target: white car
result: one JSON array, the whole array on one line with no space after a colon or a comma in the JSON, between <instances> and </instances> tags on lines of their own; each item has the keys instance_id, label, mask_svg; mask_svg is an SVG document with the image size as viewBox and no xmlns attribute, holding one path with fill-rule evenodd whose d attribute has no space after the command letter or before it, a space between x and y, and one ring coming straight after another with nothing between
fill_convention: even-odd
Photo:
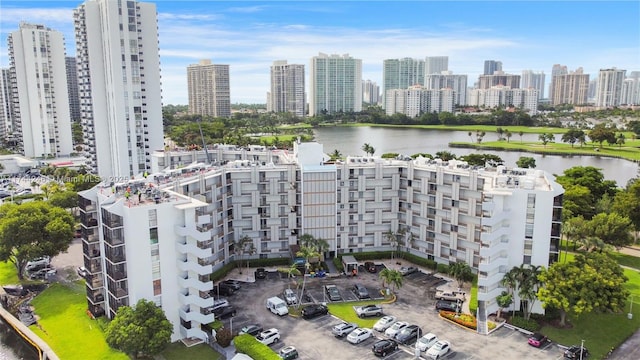
<instances>
[{"instance_id":1,"label":"white car","mask_svg":"<svg viewBox=\"0 0 640 360\"><path fill-rule=\"evenodd\" d=\"M37 258L30 260L32 261L28 261L25 268L29 271L34 269L46 267L46 266L50 265L50 260L49 256L44 256L42 257Z\"/></svg>"},{"instance_id":2,"label":"white car","mask_svg":"<svg viewBox=\"0 0 640 360\"><path fill-rule=\"evenodd\" d=\"M416 344L416 348L418 349L422 352L426 351L438 342L438 339L436 335L432 333L428 333L417 340Z\"/></svg>"},{"instance_id":3,"label":"white car","mask_svg":"<svg viewBox=\"0 0 640 360\"><path fill-rule=\"evenodd\" d=\"M347 337L347 341L353 344L357 344L370 338L373 336L372 330L367 328L357 328L357 329L351 332Z\"/></svg>"},{"instance_id":4,"label":"white car","mask_svg":"<svg viewBox=\"0 0 640 360\"><path fill-rule=\"evenodd\" d=\"M448 341L440 340L434 345L430 348L428 350L426 354L428 358L437 359L447 354L451 349L450 344Z\"/></svg>"},{"instance_id":5,"label":"white car","mask_svg":"<svg viewBox=\"0 0 640 360\"><path fill-rule=\"evenodd\" d=\"M398 332L403 329L409 325L407 322L401 321L397 321L390 327L385 331L385 335L390 338L393 339Z\"/></svg>"},{"instance_id":6,"label":"white car","mask_svg":"<svg viewBox=\"0 0 640 360\"><path fill-rule=\"evenodd\" d=\"M384 331L394 324L395 323L397 319L396 317L387 315L389 316L385 316L380 319L374 324L373 329L380 332Z\"/></svg>"},{"instance_id":7,"label":"white car","mask_svg":"<svg viewBox=\"0 0 640 360\"><path fill-rule=\"evenodd\" d=\"M259 342L268 346L269 345L276 343L280 340L280 335L278 330L274 328L270 328L270 329L264 331L257 335L256 338Z\"/></svg>"},{"instance_id":8,"label":"white car","mask_svg":"<svg viewBox=\"0 0 640 360\"><path fill-rule=\"evenodd\" d=\"M356 329L359 326L355 323L351 323L343 322L333 327L332 332L334 336L338 337L342 337L346 336Z\"/></svg>"},{"instance_id":9,"label":"white car","mask_svg":"<svg viewBox=\"0 0 640 360\"><path fill-rule=\"evenodd\" d=\"M297 303L298 301L297 297L293 290L289 289L285 289L283 295L284 293L285 302L286 300L287 305L292 305Z\"/></svg>"}]
</instances>

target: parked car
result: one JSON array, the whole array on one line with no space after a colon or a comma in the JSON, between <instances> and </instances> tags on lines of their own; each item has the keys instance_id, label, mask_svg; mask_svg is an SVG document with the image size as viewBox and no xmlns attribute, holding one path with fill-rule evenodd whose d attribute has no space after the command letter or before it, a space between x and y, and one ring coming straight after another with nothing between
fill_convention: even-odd
<instances>
[{"instance_id":1,"label":"parked car","mask_svg":"<svg viewBox=\"0 0 640 360\"><path fill-rule=\"evenodd\" d=\"M528 344L535 347L540 347L544 345L549 341L548 337L540 333L535 333L530 337L528 339Z\"/></svg>"},{"instance_id":2,"label":"parked car","mask_svg":"<svg viewBox=\"0 0 640 360\"><path fill-rule=\"evenodd\" d=\"M363 328L358 328L354 330L347 336L347 341L353 344L358 344L372 337L373 335L372 331L371 329Z\"/></svg>"},{"instance_id":3,"label":"parked car","mask_svg":"<svg viewBox=\"0 0 640 360\"><path fill-rule=\"evenodd\" d=\"M370 298L369 292L368 292L367 288L360 284L355 284L352 289L355 295L360 299L365 299Z\"/></svg>"},{"instance_id":4,"label":"parked car","mask_svg":"<svg viewBox=\"0 0 640 360\"><path fill-rule=\"evenodd\" d=\"M230 305L227 299L216 299L211 307L207 308L211 311L214 311L218 309L219 308L230 306Z\"/></svg>"},{"instance_id":5,"label":"parked car","mask_svg":"<svg viewBox=\"0 0 640 360\"><path fill-rule=\"evenodd\" d=\"M240 334L248 334L253 336L257 335L263 331L263 327L261 325L257 324L251 324L243 327L239 333Z\"/></svg>"},{"instance_id":6,"label":"parked car","mask_svg":"<svg viewBox=\"0 0 640 360\"><path fill-rule=\"evenodd\" d=\"M380 340L373 344L372 351L376 356L380 356L384 357L388 354L392 353L398 349L398 344L394 340L388 339Z\"/></svg>"},{"instance_id":7,"label":"parked car","mask_svg":"<svg viewBox=\"0 0 640 360\"><path fill-rule=\"evenodd\" d=\"M326 306L319 304L311 304L313 305L308 305L303 308L302 311L302 317L305 319L310 319L319 316L328 314L328 309Z\"/></svg>"},{"instance_id":8,"label":"parked car","mask_svg":"<svg viewBox=\"0 0 640 360\"><path fill-rule=\"evenodd\" d=\"M223 284L232 288L237 291L238 290L241 288L241 282L240 282L236 280L225 280L220 283Z\"/></svg>"},{"instance_id":9,"label":"parked car","mask_svg":"<svg viewBox=\"0 0 640 360\"><path fill-rule=\"evenodd\" d=\"M288 289L285 289L283 294L287 305L292 305L297 303L298 301L298 299L294 291L290 289L286 288Z\"/></svg>"},{"instance_id":10,"label":"parked car","mask_svg":"<svg viewBox=\"0 0 640 360\"><path fill-rule=\"evenodd\" d=\"M369 272L372 273L376 273L377 271L376 264L375 266L374 262L365 262L364 265L365 269Z\"/></svg>"},{"instance_id":11,"label":"parked car","mask_svg":"<svg viewBox=\"0 0 640 360\"><path fill-rule=\"evenodd\" d=\"M331 301L340 301L343 299L342 298L338 289L336 285L325 285L325 291Z\"/></svg>"},{"instance_id":12,"label":"parked car","mask_svg":"<svg viewBox=\"0 0 640 360\"><path fill-rule=\"evenodd\" d=\"M235 316L236 314L236 310L234 307L230 306L224 306L226 307L221 307L213 311L217 319L222 319Z\"/></svg>"},{"instance_id":13,"label":"parked car","mask_svg":"<svg viewBox=\"0 0 640 360\"><path fill-rule=\"evenodd\" d=\"M391 326L396 322L397 318L393 316L389 315L385 316L380 319L374 324L373 329L377 331L382 332L389 328Z\"/></svg>"},{"instance_id":14,"label":"parked car","mask_svg":"<svg viewBox=\"0 0 640 360\"><path fill-rule=\"evenodd\" d=\"M355 307L355 310L358 316L362 318L369 316L382 316L382 309L380 306L371 304L373 305L359 306L361 307Z\"/></svg>"},{"instance_id":15,"label":"parked car","mask_svg":"<svg viewBox=\"0 0 640 360\"><path fill-rule=\"evenodd\" d=\"M285 301L278 297L272 297L266 300L266 308L274 314L281 316L287 315L289 312L288 308Z\"/></svg>"},{"instance_id":16,"label":"parked car","mask_svg":"<svg viewBox=\"0 0 640 360\"><path fill-rule=\"evenodd\" d=\"M34 280L41 280L45 279L49 276L54 275L58 272L55 269L48 267L34 271L29 274L29 279Z\"/></svg>"},{"instance_id":17,"label":"parked car","mask_svg":"<svg viewBox=\"0 0 640 360\"><path fill-rule=\"evenodd\" d=\"M296 348L292 346L287 346L283 348L278 352L278 353L280 357L284 360L288 360L297 359L299 356L298 352Z\"/></svg>"},{"instance_id":18,"label":"parked car","mask_svg":"<svg viewBox=\"0 0 640 360\"><path fill-rule=\"evenodd\" d=\"M450 344L448 341L440 340L430 348L427 351L426 356L433 359L438 359L443 356L447 354L451 349Z\"/></svg>"},{"instance_id":19,"label":"parked car","mask_svg":"<svg viewBox=\"0 0 640 360\"><path fill-rule=\"evenodd\" d=\"M407 322L401 321L397 321L390 327L386 330L385 331L385 335L388 337L393 339L398 332L403 329L409 325Z\"/></svg>"},{"instance_id":20,"label":"parked car","mask_svg":"<svg viewBox=\"0 0 640 360\"><path fill-rule=\"evenodd\" d=\"M270 345L276 343L280 340L280 335L279 331L275 328L271 328L269 329L264 331L257 335L256 338L259 342L266 345Z\"/></svg>"},{"instance_id":21,"label":"parked car","mask_svg":"<svg viewBox=\"0 0 640 360\"><path fill-rule=\"evenodd\" d=\"M77 268L77 273L80 277L84 278L85 277L89 274L88 270L83 266L81 266Z\"/></svg>"},{"instance_id":22,"label":"parked car","mask_svg":"<svg viewBox=\"0 0 640 360\"><path fill-rule=\"evenodd\" d=\"M31 260L27 262L25 269L28 271L44 268L50 264L50 260L49 256L43 256Z\"/></svg>"},{"instance_id":23,"label":"parked car","mask_svg":"<svg viewBox=\"0 0 640 360\"><path fill-rule=\"evenodd\" d=\"M338 337L342 337L346 336L353 331L359 327L356 323L351 323L343 322L333 327L332 332L334 336Z\"/></svg>"},{"instance_id":24,"label":"parked car","mask_svg":"<svg viewBox=\"0 0 640 360\"><path fill-rule=\"evenodd\" d=\"M399 270L403 277L410 274L415 273L419 271L416 267L401 267Z\"/></svg>"},{"instance_id":25,"label":"parked car","mask_svg":"<svg viewBox=\"0 0 640 360\"><path fill-rule=\"evenodd\" d=\"M226 296L230 296L234 294L235 290L232 288L224 284L220 283L221 284L216 284L212 290L210 291L210 295L213 296L221 296L219 295Z\"/></svg>"},{"instance_id":26,"label":"parked car","mask_svg":"<svg viewBox=\"0 0 640 360\"><path fill-rule=\"evenodd\" d=\"M436 302L436 310L442 310L454 312L459 312L460 308L460 306L457 302L442 300L440 300Z\"/></svg>"},{"instance_id":27,"label":"parked car","mask_svg":"<svg viewBox=\"0 0 640 360\"><path fill-rule=\"evenodd\" d=\"M465 300L465 293L463 292L451 291L437 291L435 297L436 300L458 301L464 302Z\"/></svg>"},{"instance_id":28,"label":"parked car","mask_svg":"<svg viewBox=\"0 0 640 360\"><path fill-rule=\"evenodd\" d=\"M267 273L265 269L263 268L257 268L255 272L255 278L258 279L264 279L267 277Z\"/></svg>"},{"instance_id":29,"label":"parked car","mask_svg":"<svg viewBox=\"0 0 640 360\"><path fill-rule=\"evenodd\" d=\"M589 352L586 347L575 345L573 345L566 350L564 354L564 358L569 359L585 359L589 357Z\"/></svg>"},{"instance_id":30,"label":"parked car","mask_svg":"<svg viewBox=\"0 0 640 360\"><path fill-rule=\"evenodd\" d=\"M416 344L416 348L417 348L422 352L426 351L436 343L438 342L438 339L436 335L432 333L428 333L417 340Z\"/></svg>"},{"instance_id":31,"label":"parked car","mask_svg":"<svg viewBox=\"0 0 640 360\"><path fill-rule=\"evenodd\" d=\"M420 337L422 333L420 327L417 325L409 325L396 334L395 339L398 343L407 345L412 343Z\"/></svg>"}]
</instances>

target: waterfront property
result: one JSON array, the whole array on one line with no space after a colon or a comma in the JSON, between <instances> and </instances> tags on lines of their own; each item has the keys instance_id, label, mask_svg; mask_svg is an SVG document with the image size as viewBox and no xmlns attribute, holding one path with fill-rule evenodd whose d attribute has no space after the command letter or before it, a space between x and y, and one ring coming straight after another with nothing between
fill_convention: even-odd
<instances>
[{"instance_id":1,"label":"waterfront property","mask_svg":"<svg viewBox=\"0 0 640 360\"><path fill-rule=\"evenodd\" d=\"M112 317L120 306L131 304L142 298L152 300L162 307L174 327L173 340L196 338L206 342L207 335L200 327L215 320L207 309L212 306L210 274L241 255L259 258L289 257L289 246L297 244L299 236L307 234L328 241L325 259L341 254L395 249L399 246L414 254L440 263L467 262L478 274L479 332L486 333L486 315L497 310L496 297L502 290L499 281L510 268L524 264L547 266L558 259L562 197L563 189L543 170L472 167L461 161L446 162L421 158L413 160L389 160L371 156L347 157L345 161L329 163L320 143L295 143L293 152L255 147L248 149L220 146L209 152L158 152L153 155L153 168L170 169L122 183L104 183L79 194L85 266L89 273L86 278L87 299L91 313ZM236 246L245 235L251 239L255 253L247 254ZM202 156L214 165L190 164Z\"/></svg>"}]
</instances>

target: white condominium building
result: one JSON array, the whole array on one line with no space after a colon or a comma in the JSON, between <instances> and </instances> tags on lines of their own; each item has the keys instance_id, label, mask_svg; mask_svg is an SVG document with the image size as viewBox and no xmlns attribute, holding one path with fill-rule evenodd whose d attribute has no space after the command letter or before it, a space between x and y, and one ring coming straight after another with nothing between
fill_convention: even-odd
<instances>
[{"instance_id":1,"label":"white condominium building","mask_svg":"<svg viewBox=\"0 0 640 360\"><path fill-rule=\"evenodd\" d=\"M373 105L379 104L380 100L380 86L377 85L377 83L370 80L365 80L367 81L363 81L363 102Z\"/></svg>"},{"instance_id":2,"label":"white condominium building","mask_svg":"<svg viewBox=\"0 0 640 360\"><path fill-rule=\"evenodd\" d=\"M77 63L81 113L87 156L95 172L102 177L128 177L149 170L151 152L164 148L157 13L155 4L133 1L89 0L74 10Z\"/></svg>"},{"instance_id":3,"label":"white condominium building","mask_svg":"<svg viewBox=\"0 0 640 360\"><path fill-rule=\"evenodd\" d=\"M630 105L640 105L640 71L632 71L629 75L624 81L622 86L621 101L620 99L621 104Z\"/></svg>"},{"instance_id":4,"label":"white condominium building","mask_svg":"<svg viewBox=\"0 0 640 360\"><path fill-rule=\"evenodd\" d=\"M481 89L488 89L494 86L503 86L514 89L520 88L520 84L521 76L519 75L507 74L501 71L495 71L492 75L479 75L478 88Z\"/></svg>"},{"instance_id":5,"label":"white condominium building","mask_svg":"<svg viewBox=\"0 0 640 360\"><path fill-rule=\"evenodd\" d=\"M425 58L425 75L435 74L439 74L444 71L448 71L448 56L429 56Z\"/></svg>"},{"instance_id":6,"label":"white condominium building","mask_svg":"<svg viewBox=\"0 0 640 360\"><path fill-rule=\"evenodd\" d=\"M304 65L298 64L287 64L286 60L279 61L275 61L271 67L271 86L270 97L268 102L269 106L268 110L278 113L285 112L289 112L299 117L305 117L306 96L305 89L305 76Z\"/></svg>"},{"instance_id":7,"label":"white condominium building","mask_svg":"<svg viewBox=\"0 0 640 360\"><path fill-rule=\"evenodd\" d=\"M625 78L626 70L622 70L615 68L610 69L601 69L599 72L596 93L596 107L604 108L617 106L621 104L622 86Z\"/></svg>"},{"instance_id":8,"label":"white condominium building","mask_svg":"<svg viewBox=\"0 0 640 360\"><path fill-rule=\"evenodd\" d=\"M382 89L383 99L383 105L386 106L386 101L384 98L388 90L399 89L405 89L415 85L421 85L424 83L425 67L425 60L409 58L403 58L401 59L387 59L383 61L383 85Z\"/></svg>"},{"instance_id":9,"label":"white condominium building","mask_svg":"<svg viewBox=\"0 0 640 360\"><path fill-rule=\"evenodd\" d=\"M23 154L28 157L69 156L73 150L66 71L64 39L62 33L43 26L22 22L17 31L11 32L8 37L8 44L13 107L13 113L16 136Z\"/></svg>"},{"instance_id":10,"label":"white condominium building","mask_svg":"<svg viewBox=\"0 0 640 360\"><path fill-rule=\"evenodd\" d=\"M1 68L0 71L0 138L4 140L8 139L9 136L13 134L14 125L12 91L10 69L8 68Z\"/></svg>"},{"instance_id":11,"label":"white condominium building","mask_svg":"<svg viewBox=\"0 0 640 360\"><path fill-rule=\"evenodd\" d=\"M589 74L584 74L582 68L579 68L574 71L567 73L561 73L557 75L553 75L551 83L552 95L550 99L552 105L568 104L583 105L587 103L588 99L588 94L590 82L589 79Z\"/></svg>"},{"instance_id":12,"label":"white condominium building","mask_svg":"<svg viewBox=\"0 0 640 360\"><path fill-rule=\"evenodd\" d=\"M488 108L505 107L513 107L520 108L532 115L537 114L538 98L537 90L532 88L526 89L511 88L504 86L494 86L488 89L472 89L470 93L468 105L475 106L483 106Z\"/></svg>"},{"instance_id":13,"label":"white condominium building","mask_svg":"<svg viewBox=\"0 0 640 360\"><path fill-rule=\"evenodd\" d=\"M387 115L392 115L396 113L401 113L413 118L425 113L453 112L456 95L455 91L449 88L435 89L424 89L421 85L417 85L404 89L396 89L388 90L385 99L385 111Z\"/></svg>"},{"instance_id":14,"label":"white condominium building","mask_svg":"<svg viewBox=\"0 0 640 360\"><path fill-rule=\"evenodd\" d=\"M211 60L202 60L197 64L192 64L187 67L188 88L189 110L190 114L215 117L231 117L230 84L229 65L212 64Z\"/></svg>"},{"instance_id":15,"label":"white condominium building","mask_svg":"<svg viewBox=\"0 0 640 360\"><path fill-rule=\"evenodd\" d=\"M157 167L174 169L118 184L103 184L81 193L80 207L85 265L90 273L87 278L87 300L92 313L113 316L118 307L145 298L160 304L174 326L173 340L189 337L207 339L201 326L214 320L207 310L212 304L210 274L235 258L232 244L245 235L252 239L256 252L251 258L278 258L290 256L290 246L298 245L298 238L305 233L327 240L329 247L324 255L328 258L341 254L390 250L394 248L385 233L403 231L406 235L405 251L444 264L464 260L478 273L479 332L486 333L486 316L498 309L496 298L501 292L500 280L512 267L524 264L547 266L558 260L563 189L543 170L470 167L465 162L418 159L407 161L381 159L377 157L347 157L346 161L326 165L321 143L295 143L293 152L260 148L242 149L222 145L210 155L218 166L184 165L187 161L201 159L204 151L155 153Z\"/></svg>"},{"instance_id":16,"label":"white condominium building","mask_svg":"<svg viewBox=\"0 0 640 360\"><path fill-rule=\"evenodd\" d=\"M535 72L532 70L523 70L521 80L521 88L525 89L532 88L536 89L538 92L538 99L544 98L545 76L544 72Z\"/></svg>"},{"instance_id":17,"label":"white condominium building","mask_svg":"<svg viewBox=\"0 0 640 360\"><path fill-rule=\"evenodd\" d=\"M448 71L443 71L438 74L426 74L424 80L424 89L438 90L447 88L453 90L455 94L454 105L466 105L467 101L467 75L458 75Z\"/></svg>"},{"instance_id":18,"label":"white condominium building","mask_svg":"<svg viewBox=\"0 0 640 360\"><path fill-rule=\"evenodd\" d=\"M346 54L341 56L336 54L328 55L320 52L319 55L312 58L310 62L309 89L309 116L313 116L324 113L331 114L342 112L360 112L362 109L362 60L353 58Z\"/></svg>"}]
</instances>

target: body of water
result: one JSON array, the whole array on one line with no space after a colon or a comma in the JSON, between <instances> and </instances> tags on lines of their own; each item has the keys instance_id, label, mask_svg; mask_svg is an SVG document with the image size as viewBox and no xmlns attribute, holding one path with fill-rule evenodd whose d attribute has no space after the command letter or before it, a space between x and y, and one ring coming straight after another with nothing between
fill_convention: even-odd
<instances>
[{"instance_id":1,"label":"body of water","mask_svg":"<svg viewBox=\"0 0 640 360\"><path fill-rule=\"evenodd\" d=\"M565 156L533 154L534 153L454 148L448 148L448 142L466 142L475 141L475 131L470 138L467 131L448 131L406 128L360 127L322 127L314 130L316 141L324 145L324 152L328 154L337 148L344 156L353 155L365 155L361 148L364 143L368 143L376 149L375 154L379 156L385 153L398 153L408 155L419 153L428 153L433 155L440 151L449 151L459 156L474 153L491 153L500 156L508 167L514 167L517 160L522 156L533 157L536 161L536 167L554 174L562 174L564 170L576 166L591 166L602 169L606 179L615 180L619 186L625 186L628 180L638 176L638 164L627 160L593 156ZM529 141L538 141L538 134L523 134L522 140L518 134L513 134L510 142ZM487 133L483 141L497 141L497 133ZM557 134L556 141L560 142L561 135Z\"/></svg>"},{"instance_id":2,"label":"body of water","mask_svg":"<svg viewBox=\"0 0 640 360\"><path fill-rule=\"evenodd\" d=\"M36 360L39 358L35 349L29 345L7 324L0 318L0 360Z\"/></svg>"}]
</instances>

